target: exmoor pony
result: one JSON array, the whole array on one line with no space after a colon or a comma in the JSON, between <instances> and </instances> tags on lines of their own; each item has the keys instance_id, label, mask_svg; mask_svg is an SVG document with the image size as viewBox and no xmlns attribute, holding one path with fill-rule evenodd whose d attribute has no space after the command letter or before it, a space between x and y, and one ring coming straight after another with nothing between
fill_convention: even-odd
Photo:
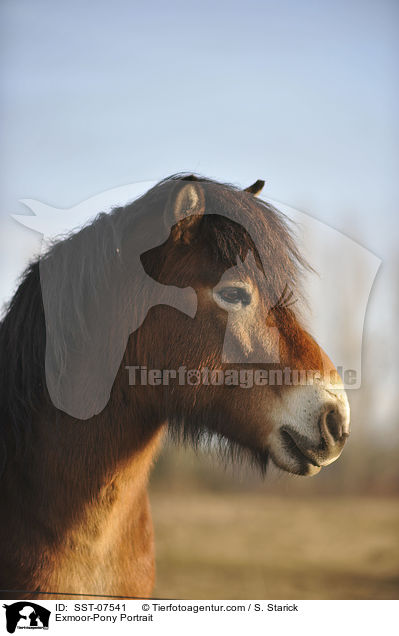
<instances>
[{"instance_id":1,"label":"exmoor pony","mask_svg":"<svg viewBox=\"0 0 399 636\"><path fill-rule=\"evenodd\" d=\"M301 273L307 265L282 214L256 197L264 182L259 181L245 190L192 175L179 174L163 180L133 203L98 216L94 221L63 240L59 240L27 269L0 326L1 377L0 398L1 521L0 586L3 598L63 598L63 594L148 597L154 584L154 541L147 491L147 478L165 430L170 430L176 439L198 445L210 440L234 460L245 457L264 472L270 459L283 470L299 475L313 475L338 457L349 434L349 405L334 365L302 325L296 300L301 297ZM243 388L242 378L255 380Z\"/></svg>"}]
</instances>

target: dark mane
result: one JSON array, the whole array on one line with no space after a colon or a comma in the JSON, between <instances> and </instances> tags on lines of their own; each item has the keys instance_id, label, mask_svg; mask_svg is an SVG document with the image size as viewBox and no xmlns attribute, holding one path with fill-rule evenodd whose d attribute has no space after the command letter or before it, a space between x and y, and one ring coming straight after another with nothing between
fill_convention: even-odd
<instances>
[{"instance_id":1,"label":"dark mane","mask_svg":"<svg viewBox=\"0 0 399 636\"><path fill-rule=\"evenodd\" d=\"M114 209L110 214L99 214L93 222L65 239L54 243L47 253L39 258L28 267L0 325L0 356L2 361L0 373L0 441L5 448L22 451L24 441L28 438L40 409L50 402L45 379L45 357L46 333L40 274L40 268L56 257L58 265L51 282L59 324L64 321L72 321L79 326L82 337L90 339L90 331L86 320L85 299L89 293L93 300L104 286L112 286L116 274L123 264L119 251L129 233L134 233L137 222L151 213L157 214L160 222L171 193L189 180L199 181L205 185L206 207L213 213L205 216L201 235L211 247L216 258L227 266L235 266L238 255L243 261L248 250L256 251L253 241L244 228L225 216L236 209L250 219L252 231L263 249L262 260L270 265L267 274L271 288L275 290L283 289L287 283L293 288L298 288L300 273L306 264L296 247L285 217L270 205L229 184L221 184L212 180L185 174L176 174L160 182L143 196L127 206ZM201 434L191 429L190 439L194 442ZM59 357L63 356L63 342L59 346ZM0 460L4 460L4 449Z\"/></svg>"}]
</instances>

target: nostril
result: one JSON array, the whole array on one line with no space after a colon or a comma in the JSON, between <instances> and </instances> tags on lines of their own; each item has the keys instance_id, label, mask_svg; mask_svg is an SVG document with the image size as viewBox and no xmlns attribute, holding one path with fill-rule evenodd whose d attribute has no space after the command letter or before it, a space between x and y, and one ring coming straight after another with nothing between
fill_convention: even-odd
<instances>
[{"instance_id":1,"label":"nostril","mask_svg":"<svg viewBox=\"0 0 399 636\"><path fill-rule=\"evenodd\" d=\"M339 440L342 436L343 431L342 422L342 418L336 410L332 410L327 413L326 418L326 426L330 434L334 440Z\"/></svg>"},{"instance_id":2,"label":"nostril","mask_svg":"<svg viewBox=\"0 0 399 636\"><path fill-rule=\"evenodd\" d=\"M339 410L335 408L331 408L322 413L319 422L320 431L326 442L328 443L328 439L335 442L342 440L344 436L345 437L343 423L343 418Z\"/></svg>"}]
</instances>

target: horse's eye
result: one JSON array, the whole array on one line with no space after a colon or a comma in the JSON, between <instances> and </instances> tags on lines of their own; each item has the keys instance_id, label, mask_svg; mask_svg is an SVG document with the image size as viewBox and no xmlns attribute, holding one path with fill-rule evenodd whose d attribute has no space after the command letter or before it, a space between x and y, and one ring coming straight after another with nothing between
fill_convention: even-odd
<instances>
[{"instance_id":1,"label":"horse's eye","mask_svg":"<svg viewBox=\"0 0 399 636\"><path fill-rule=\"evenodd\" d=\"M219 297L224 301L231 304L237 304L248 305L251 301L251 297L249 293L244 289L240 287L226 287L218 292Z\"/></svg>"}]
</instances>

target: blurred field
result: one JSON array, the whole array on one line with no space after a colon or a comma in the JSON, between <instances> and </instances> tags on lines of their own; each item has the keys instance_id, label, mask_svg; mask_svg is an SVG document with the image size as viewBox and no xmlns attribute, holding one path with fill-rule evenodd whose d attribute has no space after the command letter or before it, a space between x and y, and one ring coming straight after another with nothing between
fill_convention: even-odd
<instances>
[{"instance_id":1,"label":"blurred field","mask_svg":"<svg viewBox=\"0 0 399 636\"><path fill-rule=\"evenodd\" d=\"M157 565L157 582L154 596L170 598L229 599L399 599L399 507L397 498L316 496L308 497L276 497L257 494L211 493L170 494L166 492L154 492L151 497L156 539Z\"/></svg>"}]
</instances>

